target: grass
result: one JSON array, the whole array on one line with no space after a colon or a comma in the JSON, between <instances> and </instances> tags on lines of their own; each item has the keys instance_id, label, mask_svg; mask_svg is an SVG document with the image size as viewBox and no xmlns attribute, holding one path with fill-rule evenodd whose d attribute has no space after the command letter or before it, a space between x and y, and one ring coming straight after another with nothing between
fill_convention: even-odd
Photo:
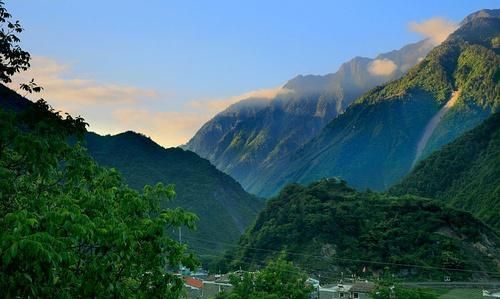
<instances>
[{"instance_id":1,"label":"grass","mask_svg":"<svg viewBox=\"0 0 500 299\"><path fill-rule=\"evenodd\" d=\"M481 289L461 289L463 288L457 289L446 289L441 288L437 289L426 289L428 292L437 295L439 299L482 299L482 293Z\"/></svg>"}]
</instances>

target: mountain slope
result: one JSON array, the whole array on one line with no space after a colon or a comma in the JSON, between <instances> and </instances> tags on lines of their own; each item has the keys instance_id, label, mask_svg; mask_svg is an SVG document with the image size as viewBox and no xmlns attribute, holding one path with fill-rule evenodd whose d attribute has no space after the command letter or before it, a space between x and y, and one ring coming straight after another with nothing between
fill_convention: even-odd
<instances>
[{"instance_id":1,"label":"mountain slope","mask_svg":"<svg viewBox=\"0 0 500 299\"><path fill-rule=\"evenodd\" d=\"M143 135L131 131L112 136L102 136L92 133L86 135L86 145L91 156L103 166L114 167L122 173L127 183L133 188L140 189L145 185L160 182L167 184L174 184L177 197L169 206L179 206L197 214L200 219L195 232L182 232L185 242L201 255L219 252L225 247L222 243L232 243L236 241L247 226L251 223L262 206L262 202L244 191L240 185L232 178L216 169L210 162L189 151L178 148L165 149ZM201 236L208 236L221 243L202 247L196 239Z\"/></svg>"},{"instance_id":2,"label":"mountain slope","mask_svg":"<svg viewBox=\"0 0 500 299\"><path fill-rule=\"evenodd\" d=\"M452 206L472 213L498 231L500 230L500 113L496 113L482 124L441 149L419 163L411 173L400 183L389 190L392 195L411 194L442 200Z\"/></svg>"},{"instance_id":3,"label":"mountain slope","mask_svg":"<svg viewBox=\"0 0 500 299\"><path fill-rule=\"evenodd\" d=\"M454 210L431 200L411 196L397 197L368 192L360 193L350 188L342 181L332 179L316 182L306 187L294 184L283 189L277 197L269 200L266 207L259 215L255 223L241 239L238 248L229 252L224 260L229 268L253 268L282 253L309 273L321 274L323 280L337 281L342 271L347 278L351 274L363 275L378 273L388 266L390 272L405 278L425 277L425 279L442 279L443 275L451 275L452 279L468 279L472 277L478 278L487 274L467 271L480 271L497 272L500 268L500 240L499 235L468 213ZM367 273L362 273L364 267Z\"/></svg>"},{"instance_id":4,"label":"mountain slope","mask_svg":"<svg viewBox=\"0 0 500 299\"><path fill-rule=\"evenodd\" d=\"M128 184L132 187L141 190L145 184L155 184L159 182L166 184L175 184L175 190L178 198L167 204L172 207L179 206L197 214L200 219L195 232L182 231L184 242L188 242L191 248L201 255L220 253L226 247L225 243L234 243L245 229L255 218L263 203L243 190L239 183L227 175L218 170L206 160L201 158L194 153L177 148L165 149L143 135L131 132L128 132L113 136L101 136L94 133L86 133L86 144L90 155L102 165L113 167L120 171ZM33 103L0 83L0 107L8 111L21 112L31 107ZM202 246L195 239L187 239L209 235L220 243Z\"/></svg>"},{"instance_id":5,"label":"mountain slope","mask_svg":"<svg viewBox=\"0 0 500 299\"><path fill-rule=\"evenodd\" d=\"M253 185L267 165L285 155L293 152L313 137L331 120L341 113L358 97L371 88L399 77L428 53L433 46L430 41L422 41L378 56L374 59L361 57L357 57L343 64L337 72L323 76L297 76L286 83L276 97L271 99L252 98L238 102L216 116L204 125L188 143L186 148L209 160L220 169L234 177L246 188ZM389 65L388 69L380 70L379 64Z\"/></svg>"},{"instance_id":6,"label":"mountain slope","mask_svg":"<svg viewBox=\"0 0 500 299\"><path fill-rule=\"evenodd\" d=\"M498 79L500 62L499 49L492 42L500 33L500 19L495 17L480 17L464 24L441 45L432 50L423 61L413 68L402 78L371 90L353 104L341 115L328 124L320 134L295 153L278 161L268 167L266 175L247 190L265 197L273 194L288 182L308 183L324 177L338 176L348 181L357 188L371 188L381 190L387 188L407 174L416 160L424 158L434 151L480 123L500 107L500 86ZM446 105L447 109L434 126L430 124ZM418 146L427 135L425 146L419 151Z\"/></svg>"}]
</instances>

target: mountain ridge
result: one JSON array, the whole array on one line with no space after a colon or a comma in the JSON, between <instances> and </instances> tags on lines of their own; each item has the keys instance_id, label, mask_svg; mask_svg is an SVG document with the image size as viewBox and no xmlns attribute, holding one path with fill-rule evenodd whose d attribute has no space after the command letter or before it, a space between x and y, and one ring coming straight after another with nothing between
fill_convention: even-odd
<instances>
[{"instance_id":1,"label":"mountain ridge","mask_svg":"<svg viewBox=\"0 0 500 299\"><path fill-rule=\"evenodd\" d=\"M500 61L497 48L491 43L500 32L500 18L479 18L466 23L455 32L442 44L434 49L417 65L411 69L401 78L374 88L356 100L345 112L325 126L319 134L295 152L277 161L268 167L264 178L258 180L246 190L262 196L272 196L284 185L291 182L307 183L326 177L338 176L348 181L356 188L382 190L389 187L410 171L415 157L418 142L422 137L429 122L445 104L455 90L461 91L456 103L443 117L429 139L420 159L427 157L430 153L453 140L465 132L479 124L500 107L500 87L497 74ZM476 30L482 32L480 38L473 34Z\"/></svg>"},{"instance_id":2,"label":"mountain ridge","mask_svg":"<svg viewBox=\"0 0 500 299\"><path fill-rule=\"evenodd\" d=\"M289 80L274 99L263 99L253 98L240 101L221 112L203 126L184 147L191 150L208 159L217 167L237 179L246 189L253 184L254 179L274 160L294 151L319 132L328 122L346 109L354 99L375 86L400 76L406 71L408 66L417 63L433 46L429 40L424 40L387 53L381 54L374 58L356 57L341 65L336 73L324 75L300 75ZM372 74L368 71L372 62L383 59L392 61L396 68L387 74Z\"/></svg>"}]
</instances>

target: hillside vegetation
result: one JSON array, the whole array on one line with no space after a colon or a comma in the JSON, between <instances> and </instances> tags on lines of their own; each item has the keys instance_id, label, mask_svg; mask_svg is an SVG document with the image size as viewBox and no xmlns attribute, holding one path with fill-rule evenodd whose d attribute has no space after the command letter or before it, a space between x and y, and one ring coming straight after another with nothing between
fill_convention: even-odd
<instances>
[{"instance_id":1,"label":"hillside vegetation","mask_svg":"<svg viewBox=\"0 0 500 299\"><path fill-rule=\"evenodd\" d=\"M283 189L278 196L268 201L266 208L259 215L256 222L241 239L238 247L227 254L224 261L226 266L233 268L241 267L250 269L282 254L310 273L321 274L322 279L331 280L338 279L341 272L348 277L352 274L363 275L378 274L387 267L393 273L403 278L420 277L426 279L442 279L443 275L450 275L455 279L464 279L487 276L479 271L496 272L500 266L500 238L495 232L467 213L449 208L444 205L427 199L411 196L396 197L370 192L357 192L341 181L332 179L316 182L306 187L298 185L290 185Z\"/></svg>"},{"instance_id":2,"label":"hillside vegetation","mask_svg":"<svg viewBox=\"0 0 500 299\"><path fill-rule=\"evenodd\" d=\"M389 192L396 195L411 194L438 199L456 208L468 211L500 232L500 113L496 113L481 125L467 133L419 163L415 168L402 182L391 188Z\"/></svg>"},{"instance_id":3,"label":"hillside vegetation","mask_svg":"<svg viewBox=\"0 0 500 299\"><path fill-rule=\"evenodd\" d=\"M263 205L262 201L244 191L240 184L230 177L218 170L208 161L199 157L195 153L178 148L165 149L143 135L131 131L112 136L102 136L92 133L85 135L86 145L91 156L102 165L115 168L121 172L125 180L131 187L140 190L146 185L161 182L174 185L177 195L175 200L165 205L169 207L182 207L197 214L199 218L196 231L191 232L187 230L183 232L185 242L200 255L221 253L226 248L225 244L236 242L247 226L250 225ZM196 238L205 238L207 236L221 243L209 244L201 244Z\"/></svg>"},{"instance_id":4,"label":"hillside vegetation","mask_svg":"<svg viewBox=\"0 0 500 299\"><path fill-rule=\"evenodd\" d=\"M202 157L209 159L216 167L232 176L251 192L258 192L259 184L263 184L262 177L266 175L268 166L285 155L291 154L319 133L323 127L340 114L357 98L374 87L400 77L428 53L434 46L430 40L424 40L387 53L381 54L374 58L356 57L341 65L336 72L322 76L310 75L304 76L300 75L290 80L271 98L255 98L245 99L225 109L204 125L187 144L186 148L197 153ZM390 61L395 67L390 73L373 73L370 66L381 61Z\"/></svg>"},{"instance_id":5,"label":"hillside vegetation","mask_svg":"<svg viewBox=\"0 0 500 299\"><path fill-rule=\"evenodd\" d=\"M416 158L422 159L479 124L500 107L500 88L498 73L500 62L499 49L492 44L492 40L500 33L500 19L497 14L488 14L483 17L475 18L464 24L442 44L431 51L422 62L410 70L400 79L376 88L362 96L341 115L328 124L317 136L295 153L284 157L268 166L267 171L250 190L263 196L273 195L283 186L291 182L308 183L326 177L338 176L360 189L370 188L377 190L387 189L409 172ZM425 134L429 123L438 112L452 97L454 90L458 92L458 99L436 126L422 150L423 154L416 157L419 142Z\"/></svg>"}]
</instances>

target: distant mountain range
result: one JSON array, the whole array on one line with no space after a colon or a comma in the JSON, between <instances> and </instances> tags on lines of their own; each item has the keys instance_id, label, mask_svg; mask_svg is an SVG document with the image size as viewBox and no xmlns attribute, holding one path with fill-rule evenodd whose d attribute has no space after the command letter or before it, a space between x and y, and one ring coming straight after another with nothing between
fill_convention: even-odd
<instances>
[{"instance_id":1,"label":"distant mountain range","mask_svg":"<svg viewBox=\"0 0 500 299\"><path fill-rule=\"evenodd\" d=\"M246 99L231 106L217 115L203 126L187 144L185 148L191 150L208 159L217 167L237 179L244 187L253 192L261 194L260 178L270 164L284 156L291 154L320 132L322 128L343 111L359 96L376 86L400 77L411 67L419 62L434 47L430 41L426 40L378 56L374 58L357 57L343 64L337 72L323 76L297 76L286 83L276 97L272 99L252 98Z\"/></svg>"},{"instance_id":2,"label":"distant mountain range","mask_svg":"<svg viewBox=\"0 0 500 299\"><path fill-rule=\"evenodd\" d=\"M246 186L249 191L262 196L272 195L289 182L308 183L326 177L339 177L346 180L356 188L386 189L406 175L415 163L480 123L500 107L500 87L499 80L500 50L497 40L500 33L500 20L497 10L480 12L469 16L466 22L442 44L431 51L426 58L401 78L378 87L365 94L348 107L346 111L333 120L315 137L294 153L280 157L269 163L252 184Z\"/></svg>"}]
</instances>

